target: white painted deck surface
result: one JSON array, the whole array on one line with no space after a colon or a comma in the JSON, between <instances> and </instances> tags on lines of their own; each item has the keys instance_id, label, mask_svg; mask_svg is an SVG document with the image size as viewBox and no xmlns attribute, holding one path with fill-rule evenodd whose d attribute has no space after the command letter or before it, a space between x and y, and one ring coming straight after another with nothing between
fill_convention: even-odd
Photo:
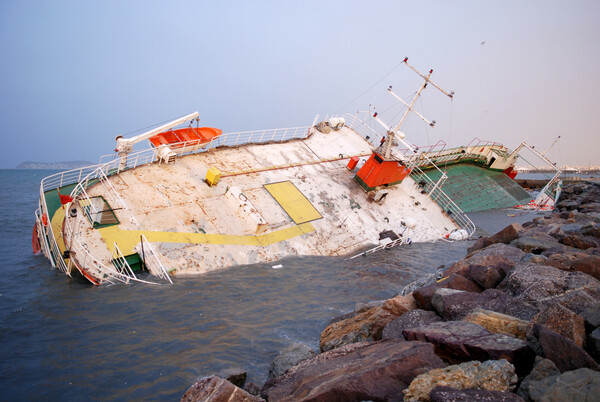
<instances>
[{"instance_id":1,"label":"white painted deck surface","mask_svg":"<svg viewBox=\"0 0 600 402\"><path fill-rule=\"evenodd\" d=\"M428 196L421 193L410 176L399 185L388 189L389 194L382 205L367 200L367 193L352 179L356 172L350 172L346 167L348 159L233 175L228 174L249 170L269 169L275 166L290 165L359 154L371 154L370 145L359 135L345 127L341 130L325 134L316 131L307 139L281 143L213 149L209 152L177 158L176 164L144 165L110 177L111 182L128 207L115 212L121 223L117 229L123 231L165 232L164 238L168 238L169 233L199 233L254 237L256 225L224 194L229 188L238 187L267 222L266 234L297 226L263 185L290 180L324 217L302 226L315 230L267 245L192 243L150 240L167 270L179 274L199 273L244 264L274 261L290 255L345 255L378 242L380 231L391 230L401 234L405 228L400 223L410 217L418 223L410 237L415 241L430 241L441 237L457 227ZM94 256L109 266L111 245L82 218L76 233ZM216 186L210 188L204 181L208 167L217 167L224 175ZM96 184L87 191L90 197L102 195L102 186ZM124 253L130 247L117 241Z\"/></svg>"}]
</instances>

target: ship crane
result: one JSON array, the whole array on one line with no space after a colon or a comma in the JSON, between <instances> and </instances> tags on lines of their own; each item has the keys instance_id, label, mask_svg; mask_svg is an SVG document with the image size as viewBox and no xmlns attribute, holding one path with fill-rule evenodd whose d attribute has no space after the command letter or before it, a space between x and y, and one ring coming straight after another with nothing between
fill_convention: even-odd
<instances>
[{"instance_id":1,"label":"ship crane","mask_svg":"<svg viewBox=\"0 0 600 402\"><path fill-rule=\"evenodd\" d=\"M123 170L127 165L127 157L133 150L133 146L138 143L154 136L171 128L184 123L189 120L193 121L195 119L198 123L199 119L199 112L194 112L184 116L165 124L131 138L125 138L121 135L119 135L115 138L116 142L116 146L115 151L121 159L119 167L119 171ZM166 159L172 154L174 154L168 146L165 145L160 147L158 151L161 158Z\"/></svg>"}]
</instances>

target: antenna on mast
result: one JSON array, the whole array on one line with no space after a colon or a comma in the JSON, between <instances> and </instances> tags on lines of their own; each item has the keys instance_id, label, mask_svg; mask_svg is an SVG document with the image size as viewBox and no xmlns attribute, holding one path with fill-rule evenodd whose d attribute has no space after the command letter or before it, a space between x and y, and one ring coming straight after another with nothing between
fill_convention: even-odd
<instances>
[{"instance_id":1,"label":"antenna on mast","mask_svg":"<svg viewBox=\"0 0 600 402\"><path fill-rule=\"evenodd\" d=\"M423 116L418 111L414 110L414 106L422 91L430 84L439 90L451 99L453 99L454 91L449 93L433 82L430 77L434 69L430 69L427 75L423 74L407 62L408 58L407 56L402 62L424 79L424 81L419 88L410 103L405 102L405 101L392 91L392 87L388 87L388 92L408 108L407 109L398 124L393 129L389 129L388 126L375 116L375 120L385 128L388 134L383 147L383 155L386 160L390 158L395 135L398 135L398 138L410 149L415 152L417 151L403 140L404 135L399 131L411 111L432 127L436 124L435 120L430 121Z\"/></svg>"}]
</instances>

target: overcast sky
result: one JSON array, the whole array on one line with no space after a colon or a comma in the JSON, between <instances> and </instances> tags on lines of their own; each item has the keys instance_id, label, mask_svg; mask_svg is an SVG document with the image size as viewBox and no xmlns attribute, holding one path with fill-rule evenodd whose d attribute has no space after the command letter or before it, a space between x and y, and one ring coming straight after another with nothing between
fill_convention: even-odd
<instances>
[{"instance_id":1,"label":"overcast sky","mask_svg":"<svg viewBox=\"0 0 600 402\"><path fill-rule=\"evenodd\" d=\"M468 144L474 137L501 142L512 149L524 140L544 151L559 134L562 138L549 155L560 164L600 164L600 121L598 117L600 86L600 1L482 1L196 1L32 1L0 0L0 128L4 147L0 167L11 168L26 160L50 162L77 160L98 161L99 156L113 152L115 135L124 134L198 110L202 125L218 127L227 132L310 125L316 114L354 113L374 105L391 124L399 117L386 88L390 85L403 97L410 96L420 84L419 76L400 63L406 55L412 65L425 72L433 68L432 80L444 89L457 93L452 102L431 86L427 88L417 110L439 123L432 130L413 116L404 129L410 141L420 146L441 140L452 146Z\"/></svg>"}]
</instances>

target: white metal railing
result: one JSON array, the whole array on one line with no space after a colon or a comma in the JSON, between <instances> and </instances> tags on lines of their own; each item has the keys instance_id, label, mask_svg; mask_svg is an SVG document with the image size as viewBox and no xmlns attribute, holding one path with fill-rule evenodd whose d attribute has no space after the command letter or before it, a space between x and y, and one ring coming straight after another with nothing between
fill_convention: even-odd
<instances>
[{"instance_id":1,"label":"white metal railing","mask_svg":"<svg viewBox=\"0 0 600 402\"><path fill-rule=\"evenodd\" d=\"M346 125L364 138L368 142L373 146L378 146L384 136L376 131L372 128L365 122L356 116L347 113L343 116L346 121Z\"/></svg>"},{"instance_id":2,"label":"white metal railing","mask_svg":"<svg viewBox=\"0 0 600 402\"><path fill-rule=\"evenodd\" d=\"M396 147L394 151L402 153L407 160L407 166L411 171L410 175L415 181L429 196L459 227L467 232L469 238L475 231L475 226L468 216L443 192L442 187L447 177L427 154L441 145L441 150L437 151L437 155L444 150L445 144L438 143L428 147L422 147L422 152L415 154L406 156L408 150L404 150ZM363 121L356 116L345 113L346 124L362 136L368 141L375 138L375 144L379 144L383 136L375 131ZM437 169L441 174L440 178L436 183L424 173L419 167L421 165L431 165ZM493 144L485 144L489 146Z\"/></svg>"},{"instance_id":3,"label":"white metal railing","mask_svg":"<svg viewBox=\"0 0 600 402\"><path fill-rule=\"evenodd\" d=\"M125 283L129 283L129 280L137 280L137 278L126 259L119 248L116 242L114 242L112 255L113 259L113 264L119 273L125 281Z\"/></svg>"},{"instance_id":4,"label":"white metal railing","mask_svg":"<svg viewBox=\"0 0 600 402\"><path fill-rule=\"evenodd\" d=\"M387 243L381 244L373 248L367 250L363 252L346 259L349 260L354 259L361 256L365 256L368 254L376 252L385 249L389 249L401 245L411 244L412 242L410 238L405 238L401 237L397 239Z\"/></svg>"},{"instance_id":5,"label":"white metal railing","mask_svg":"<svg viewBox=\"0 0 600 402\"><path fill-rule=\"evenodd\" d=\"M462 229L466 230L468 237L472 236L476 229L474 224L471 220L444 192L438 182L435 182L417 166L414 166L411 175L417 184L436 204L440 206L445 213Z\"/></svg>"},{"instance_id":6,"label":"white metal railing","mask_svg":"<svg viewBox=\"0 0 600 402\"><path fill-rule=\"evenodd\" d=\"M85 190L90 186L100 181L106 183L111 187L109 191L121 208L126 207L125 203L106 178L122 170L133 168L158 161L158 148L150 148L129 154L125 157L116 157L112 155L101 157L99 164L61 172L49 176L41 180L39 208L36 214L36 220L41 231L40 236L42 240L42 250L53 266L68 274L69 270L64 260L49 221L46 225L42 224L43 214L49 219L48 209L45 198L44 193L48 191L64 187L68 185L77 184L71 193L71 197L83 199L89 203L91 212L97 212ZM273 142L280 142L309 137L311 126L239 132L224 134L218 137L213 138L210 142L202 144L187 142L169 145L177 150L179 155L185 155L204 152L214 148L225 146L232 147L244 144L257 144ZM83 263L98 272L103 272L110 276L104 279L114 278L121 281L125 280L113 269L97 261L79 241L73 240L71 246L79 252L79 256L84 256Z\"/></svg>"},{"instance_id":7,"label":"white metal railing","mask_svg":"<svg viewBox=\"0 0 600 402\"><path fill-rule=\"evenodd\" d=\"M127 263L123 255L116 245L113 251L113 256L127 264L126 268L122 267L118 269L112 266L106 265L99 261L99 259L91 254L86 246L81 243L77 238L73 236L73 228L71 225L71 219L65 219L65 233L68 239L70 252L77 257L77 262L87 271L92 273L95 280L101 283L115 283L115 280L126 284L133 281L149 284L160 284L137 278Z\"/></svg>"},{"instance_id":8,"label":"white metal railing","mask_svg":"<svg viewBox=\"0 0 600 402\"><path fill-rule=\"evenodd\" d=\"M158 257L158 255L148 241L146 237L142 233L140 242L142 254L142 259L147 266L149 271L154 275L160 278L167 280L172 284L172 281L167 271L163 265ZM149 261L148 263L147 258Z\"/></svg>"}]
</instances>

